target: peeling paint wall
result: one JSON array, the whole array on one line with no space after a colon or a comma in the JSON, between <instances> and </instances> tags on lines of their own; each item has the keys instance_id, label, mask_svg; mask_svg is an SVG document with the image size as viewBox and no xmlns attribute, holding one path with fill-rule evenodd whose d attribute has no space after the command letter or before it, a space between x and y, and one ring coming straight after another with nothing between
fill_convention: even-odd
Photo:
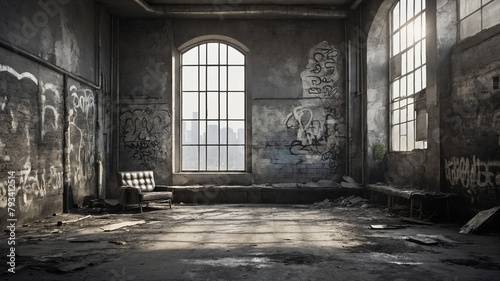
<instances>
[{"instance_id":1,"label":"peeling paint wall","mask_svg":"<svg viewBox=\"0 0 500 281\"><path fill-rule=\"evenodd\" d=\"M485 207L496 205L500 202L500 132L499 128L500 106L500 89L499 85L500 69L500 51L498 47L500 43L500 28L498 26L465 40L456 46L453 52L452 69L452 89L450 94L445 96L444 102L448 104L448 108L443 114L443 122L445 126L441 136L443 151L443 170L448 187L465 195L469 202Z\"/></svg>"}]
</instances>

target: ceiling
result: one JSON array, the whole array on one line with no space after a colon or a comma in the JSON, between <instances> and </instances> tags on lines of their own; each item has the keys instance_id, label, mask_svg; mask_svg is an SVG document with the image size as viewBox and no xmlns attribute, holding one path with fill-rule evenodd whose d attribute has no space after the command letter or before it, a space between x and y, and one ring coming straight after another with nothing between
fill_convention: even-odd
<instances>
[{"instance_id":1,"label":"ceiling","mask_svg":"<svg viewBox=\"0 0 500 281\"><path fill-rule=\"evenodd\" d=\"M111 13L119 17L126 18L215 18L233 19L236 18L242 19L251 18L301 18L320 19L345 18L349 10L356 8L364 0L99 0Z\"/></svg>"}]
</instances>

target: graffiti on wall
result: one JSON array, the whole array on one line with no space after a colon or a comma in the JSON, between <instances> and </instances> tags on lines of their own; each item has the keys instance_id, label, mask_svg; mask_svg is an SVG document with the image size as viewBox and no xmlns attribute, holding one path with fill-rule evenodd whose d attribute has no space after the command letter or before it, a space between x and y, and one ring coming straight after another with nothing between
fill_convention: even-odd
<instances>
[{"instance_id":1,"label":"graffiti on wall","mask_svg":"<svg viewBox=\"0 0 500 281\"><path fill-rule=\"evenodd\" d=\"M331 107L327 106L320 110L318 107L309 107L300 105L294 108L284 121L287 130L295 130L297 133L296 137L290 144L289 148L291 155L313 155L320 156L323 161L327 161L331 170L335 172L340 165L340 156L344 134L344 119L335 107Z\"/></svg>"},{"instance_id":2,"label":"graffiti on wall","mask_svg":"<svg viewBox=\"0 0 500 281\"><path fill-rule=\"evenodd\" d=\"M483 161L474 155L472 159L464 157L459 158L457 157L453 157L449 160L445 160L445 173L447 181L453 186L460 186L469 189L489 187L500 187L500 161Z\"/></svg>"},{"instance_id":3,"label":"graffiti on wall","mask_svg":"<svg viewBox=\"0 0 500 281\"><path fill-rule=\"evenodd\" d=\"M339 90L336 84L339 79L338 63L339 51L334 46L330 45L325 40L311 49L306 70L301 73L303 92L303 97L331 97L337 94Z\"/></svg>"},{"instance_id":4,"label":"graffiti on wall","mask_svg":"<svg viewBox=\"0 0 500 281\"><path fill-rule=\"evenodd\" d=\"M69 111L69 125L68 138L70 141L69 148L70 164L70 177L73 184L76 185L84 184L92 181L95 176L95 133L96 129L95 126L96 118L94 94L92 90L71 85L69 89L70 100L72 108Z\"/></svg>"},{"instance_id":5,"label":"graffiti on wall","mask_svg":"<svg viewBox=\"0 0 500 281\"><path fill-rule=\"evenodd\" d=\"M122 147L130 158L137 160L140 166L144 168L153 168L159 163L165 162L167 150L167 141L165 138L170 135L170 124L171 116L169 110L158 107L153 105L153 106L134 109L128 108L120 114L120 136Z\"/></svg>"},{"instance_id":6,"label":"graffiti on wall","mask_svg":"<svg viewBox=\"0 0 500 281\"><path fill-rule=\"evenodd\" d=\"M39 161L39 155L32 145L38 133L32 130L39 119L42 123L40 136L43 136L47 130L58 129L59 112L55 104L50 103L60 99L60 92L53 84L40 81L32 74L28 72L19 73L10 66L0 64L0 73L9 73L5 78L0 80L0 122L5 125L4 130L0 131L0 158L1 170L14 170L18 176L16 194L21 206L31 206L36 198L45 197L50 190L62 190L62 167L55 167L52 162L50 168L38 167ZM0 208L7 205L7 187L5 182L0 182ZM37 105L37 94L39 94L42 116L53 118L45 123L43 119L31 113ZM47 100L45 96L50 93L55 97Z\"/></svg>"},{"instance_id":7,"label":"graffiti on wall","mask_svg":"<svg viewBox=\"0 0 500 281\"><path fill-rule=\"evenodd\" d=\"M41 98L41 120L42 124L41 129L41 137L43 140L47 132L57 132L59 129L60 116L59 115L61 102L62 102L61 94L58 87L51 83L46 83L40 82Z\"/></svg>"}]
</instances>

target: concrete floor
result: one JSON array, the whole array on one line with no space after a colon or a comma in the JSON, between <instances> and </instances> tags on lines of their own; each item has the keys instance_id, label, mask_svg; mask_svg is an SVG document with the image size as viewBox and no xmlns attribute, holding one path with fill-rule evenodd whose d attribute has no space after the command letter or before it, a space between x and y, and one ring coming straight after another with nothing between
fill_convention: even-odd
<instances>
[{"instance_id":1,"label":"concrete floor","mask_svg":"<svg viewBox=\"0 0 500 281\"><path fill-rule=\"evenodd\" d=\"M500 240L498 235L470 236L458 234L461 225L409 225L402 229L379 230L370 229L370 225L379 224L402 225L397 216L387 216L384 209L370 206L345 207L339 204L322 206L308 205L274 205L241 204L237 205L176 205L172 210L159 205L150 206L141 214L132 210L125 213L107 214L94 214L90 217L82 220L57 226L57 221L66 221L83 217L89 214L72 214L56 215L17 229L16 274L2 273L0 280L227 280L455 280L500 280ZM441 235L439 245L427 246L408 241L406 237L418 235ZM143 220L145 223L106 232L100 227L121 222Z\"/></svg>"}]
</instances>

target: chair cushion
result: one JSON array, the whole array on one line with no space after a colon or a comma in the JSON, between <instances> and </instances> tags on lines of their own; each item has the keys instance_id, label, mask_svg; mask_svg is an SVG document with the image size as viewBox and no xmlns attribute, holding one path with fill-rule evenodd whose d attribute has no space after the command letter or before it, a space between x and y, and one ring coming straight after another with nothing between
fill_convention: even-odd
<instances>
[{"instance_id":1,"label":"chair cushion","mask_svg":"<svg viewBox=\"0 0 500 281\"><path fill-rule=\"evenodd\" d=\"M139 189L143 192L149 192L154 191L155 185L154 176L153 171L132 171L128 172L119 172L120 178L120 182L122 186L131 186Z\"/></svg>"},{"instance_id":2,"label":"chair cushion","mask_svg":"<svg viewBox=\"0 0 500 281\"><path fill-rule=\"evenodd\" d=\"M173 195L172 192L168 192L164 191L161 192L153 192L143 193L139 195L140 200L143 201L164 200L172 199Z\"/></svg>"}]
</instances>

